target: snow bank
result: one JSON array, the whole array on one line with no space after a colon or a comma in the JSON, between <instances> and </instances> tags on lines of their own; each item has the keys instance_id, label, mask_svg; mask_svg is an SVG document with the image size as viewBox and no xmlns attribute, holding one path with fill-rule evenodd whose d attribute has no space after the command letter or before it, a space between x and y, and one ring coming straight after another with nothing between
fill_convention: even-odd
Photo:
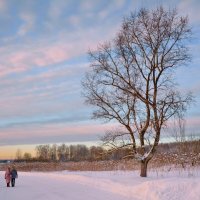
<instances>
[{"instance_id":1,"label":"snow bank","mask_svg":"<svg viewBox=\"0 0 200 200\"><path fill-rule=\"evenodd\" d=\"M195 200L199 200L200 194L200 175L199 170L180 173L180 170L169 172L155 172L150 173L148 178L142 178L138 177L138 172L125 172L121 171L103 172L68 172L68 171L49 173L23 172L19 172L19 177L16 181L16 188L5 188L4 172L0 172L0 195L1 199L6 200L14 199L17 200L62 200L66 199L77 200L128 200L126 199L135 200L186 200L190 199Z\"/></svg>"}]
</instances>

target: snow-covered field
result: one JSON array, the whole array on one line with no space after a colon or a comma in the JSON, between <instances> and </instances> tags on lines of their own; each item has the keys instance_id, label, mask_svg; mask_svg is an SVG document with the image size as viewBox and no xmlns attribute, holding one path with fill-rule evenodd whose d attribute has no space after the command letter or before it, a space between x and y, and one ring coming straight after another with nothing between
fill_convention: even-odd
<instances>
[{"instance_id":1,"label":"snow-covered field","mask_svg":"<svg viewBox=\"0 0 200 200\"><path fill-rule=\"evenodd\" d=\"M65 199L74 200L151 200L200 200L200 169L187 170L180 170L167 172L160 170L151 171L148 178L141 178L138 176L138 172L117 171L107 172L70 172L66 171L60 172L43 173L35 172L19 172L19 177L16 181L16 188L7 188L5 185L4 172L0 172L0 200L9 200L13 199L18 200L67 200Z\"/></svg>"}]
</instances>

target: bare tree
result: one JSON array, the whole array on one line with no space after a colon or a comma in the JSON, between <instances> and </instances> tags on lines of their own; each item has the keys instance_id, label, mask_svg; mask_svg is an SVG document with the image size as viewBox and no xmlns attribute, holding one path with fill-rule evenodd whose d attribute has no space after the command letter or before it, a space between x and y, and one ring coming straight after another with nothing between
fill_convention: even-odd
<instances>
[{"instance_id":1,"label":"bare tree","mask_svg":"<svg viewBox=\"0 0 200 200\"><path fill-rule=\"evenodd\" d=\"M173 131L172 129L173 137L174 137L176 142L180 143L184 143L186 141L185 128L186 122L184 118L182 117L184 116L179 116L179 115L174 118Z\"/></svg>"},{"instance_id":2,"label":"bare tree","mask_svg":"<svg viewBox=\"0 0 200 200\"><path fill-rule=\"evenodd\" d=\"M54 161L54 163L57 159L57 152L58 148L56 144L53 144L50 148L50 157L51 161Z\"/></svg>"},{"instance_id":3,"label":"bare tree","mask_svg":"<svg viewBox=\"0 0 200 200\"><path fill-rule=\"evenodd\" d=\"M58 147L57 153L58 155L58 160L61 161L68 161L69 159L69 147L64 144L63 144L59 146Z\"/></svg>"},{"instance_id":4,"label":"bare tree","mask_svg":"<svg viewBox=\"0 0 200 200\"><path fill-rule=\"evenodd\" d=\"M39 160L43 161L47 161L51 159L50 156L50 145L38 145L38 147L37 145L35 149L36 151L36 156Z\"/></svg>"},{"instance_id":5,"label":"bare tree","mask_svg":"<svg viewBox=\"0 0 200 200\"><path fill-rule=\"evenodd\" d=\"M15 157L16 160L21 160L23 156L22 157L22 153L21 149L17 149Z\"/></svg>"},{"instance_id":6,"label":"bare tree","mask_svg":"<svg viewBox=\"0 0 200 200\"><path fill-rule=\"evenodd\" d=\"M29 161L33 158L32 157L31 153L25 152L23 156L23 158L25 161Z\"/></svg>"},{"instance_id":7,"label":"bare tree","mask_svg":"<svg viewBox=\"0 0 200 200\"><path fill-rule=\"evenodd\" d=\"M93 161L102 160L103 160L103 156L105 153L105 151L102 147L98 146L92 146L89 148L89 152L90 156L89 154L89 160Z\"/></svg>"},{"instance_id":8,"label":"bare tree","mask_svg":"<svg viewBox=\"0 0 200 200\"><path fill-rule=\"evenodd\" d=\"M183 17L179 16L176 10L165 10L161 7L151 11L142 8L138 13L132 14L128 17L124 19L121 29L113 41L101 45L94 51L89 52L91 66L91 70L87 72L83 84L84 90L83 92L87 103L98 108L93 113L93 119L103 119L107 121L113 120L118 122L123 129L113 133L108 133L104 138L104 142L111 145L115 148L119 148L128 147L130 150L128 155L137 159L141 162L141 171L140 176L147 177L147 165L153 156L160 139L161 130L172 116L185 111L188 104L192 98L190 94L182 95L178 90L174 82L173 77L176 68L186 64L190 59L187 47L185 42L191 37L191 30L189 26L187 17Z\"/></svg>"}]
</instances>

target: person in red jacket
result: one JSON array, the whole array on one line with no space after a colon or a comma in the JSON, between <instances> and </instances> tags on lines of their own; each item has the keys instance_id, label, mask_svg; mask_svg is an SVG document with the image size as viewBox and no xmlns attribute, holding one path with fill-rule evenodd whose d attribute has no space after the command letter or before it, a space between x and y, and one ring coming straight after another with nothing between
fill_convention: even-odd
<instances>
[{"instance_id":1,"label":"person in red jacket","mask_svg":"<svg viewBox=\"0 0 200 200\"><path fill-rule=\"evenodd\" d=\"M11 171L9 166L6 170L5 175L5 176L7 187L10 187L11 175Z\"/></svg>"}]
</instances>

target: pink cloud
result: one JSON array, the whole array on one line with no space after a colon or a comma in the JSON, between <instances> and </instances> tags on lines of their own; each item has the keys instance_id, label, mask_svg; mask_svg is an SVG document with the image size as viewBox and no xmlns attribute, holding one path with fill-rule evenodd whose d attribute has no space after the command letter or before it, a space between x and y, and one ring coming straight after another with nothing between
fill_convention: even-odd
<instances>
[{"instance_id":1,"label":"pink cloud","mask_svg":"<svg viewBox=\"0 0 200 200\"><path fill-rule=\"evenodd\" d=\"M70 124L58 124L34 126L19 128L20 127L8 128L4 129L4 131L0 133L0 140L3 141L15 138L15 136L18 140L23 139L27 139L31 141L32 138L38 138L38 142L41 138L55 136L62 138L64 136L72 135L75 137L77 137L77 141L79 141L79 139L82 139L87 136L96 134L101 135L105 134L106 129L107 130L112 130L115 126L116 128L116 124L90 124L92 123L86 124L77 124L74 123Z\"/></svg>"},{"instance_id":2,"label":"pink cloud","mask_svg":"<svg viewBox=\"0 0 200 200\"><path fill-rule=\"evenodd\" d=\"M185 128L200 128L200 117L198 116L194 117L196 116L189 116L191 117L186 117L185 120ZM168 121L168 127L170 128L174 128L176 125L178 129L178 122L175 123L172 119Z\"/></svg>"},{"instance_id":3,"label":"pink cloud","mask_svg":"<svg viewBox=\"0 0 200 200\"><path fill-rule=\"evenodd\" d=\"M36 39L33 41L25 41L21 44L13 43L9 45L3 46L0 49L1 59L0 63L1 67L0 76L3 76L12 72L19 72L28 70L33 67L43 67L54 64L62 62L66 60L82 54L86 54L89 48L95 49L98 44L109 39L113 37L117 29L116 23L112 25L107 27L103 30L99 27L86 29L82 29L74 33L75 32L64 31L60 33L53 37L45 37ZM26 31L28 31L28 27L26 30L22 31L24 35ZM26 20L32 20L31 17Z\"/></svg>"},{"instance_id":4,"label":"pink cloud","mask_svg":"<svg viewBox=\"0 0 200 200\"><path fill-rule=\"evenodd\" d=\"M199 127L200 129L200 117L199 116L197 117L191 117L186 119L186 126L193 127Z\"/></svg>"}]
</instances>

